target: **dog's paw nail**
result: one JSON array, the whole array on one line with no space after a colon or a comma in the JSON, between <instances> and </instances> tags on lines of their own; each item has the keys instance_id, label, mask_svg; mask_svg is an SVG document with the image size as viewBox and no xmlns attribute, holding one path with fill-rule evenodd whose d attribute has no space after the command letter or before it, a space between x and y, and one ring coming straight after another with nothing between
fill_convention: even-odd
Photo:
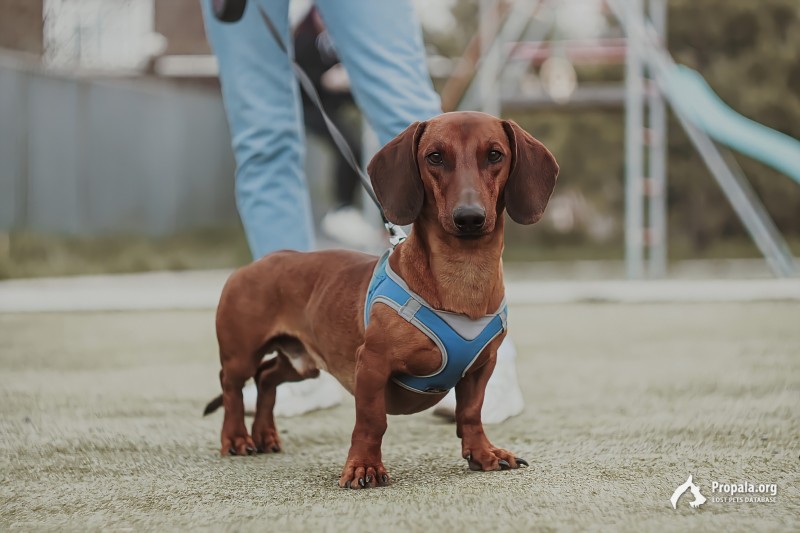
<instances>
[{"instance_id":1,"label":"dog's paw nail","mask_svg":"<svg viewBox=\"0 0 800 533\"><path fill-rule=\"evenodd\" d=\"M482 471L482 466L478 463L477 462L472 460L472 456L471 454L466 457L466 458L468 462L469 469L472 471Z\"/></svg>"},{"instance_id":2,"label":"dog's paw nail","mask_svg":"<svg viewBox=\"0 0 800 533\"><path fill-rule=\"evenodd\" d=\"M364 488L366 486L365 479L363 478L359 478L358 482L360 486L360 487Z\"/></svg>"},{"instance_id":3,"label":"dog's paw nail","mask_svg":"<svg viewBox=\"0 0 800 533\"><path fill-rule=\"evenodd\" d=\"M527 467L529 466L528 462L525 460L521 458L516 457L515 460L518 464L518 465L523 466L523 465Z\"/></svg>"},{"instance_id":4,"label":"dog's paw nail","mask_svg":"<svg viewBox=\"0 0 800 533\"><path fill-rule=\"evenodd\" d=\"M256 449L253 447L248 446L246 449L246 451L248 455L252 455L256 453Z\"/></svg>"},{"instance_id":5,"label":"dog's paw nail","mask_svg":"<svg viewBox=\"0 0 800 533\"><path fill-rule=\"evenodd\" d=\"M388 483L389 480L388 475L384 474L383 476L382 474L382 480L384 484Z\"/></svg>"},{"instance_id":6,"label":"dog's paw nail","mask_svg":"<svg viewBox=\"0 0 800 533\"><path fill-rule=\"evenodd\" d=\"M366 483L371 483L373 476L371 475L367 475L366 479Z\"/></svg>"},{"instance_id":7,"label":"dog's paw nail","mask_svg":"<svg viewBox=\"0 0 800 533\"><path fill-rule=\"evenodd\" d=\"M257 446L256 448L256 452L260 454L265 453L265 448L264 450L263 446Z\"/></svg>"},{"instance_id":8,"label":"dog's paw nail","mask_svg":"<svg viewBox=\"0 0 800 533\"><path fill-rule=\"evenodd\" d=\"M350 489L351 487L351 481L349 480L345 482L344 488Z\"/></svg>"},{"instance_id":9,"label":"dog's paw nail","mask_svg":"<svg viewBox=\"0 0 800 533\"><path fill-rule=\"evenodd\" d=\"M228 455L232 456L236 456L237 454L235 448L231 447L228 451Z\"/></svg>"},{"instance_id":10,"label":"dog's paw nail","mask_svg":"<svg viewBox=\"0 0 800 533\"><path fill-rule=\"evenodd\" d=\"M507 470L511 469L511 468L510 464L506 461L504 460L500 460L499 463L501 470Z\"/></svg>"},{"instance_id":11,"label":"dog's paw nail","mask_svg":"<svg viewBox=\"0 0 800 533\"><path fill-rule=\"evenodd\" d=\"M271 449L273 452L277 453L281 451L281 448L277 445L273 445Z\"/></svg>"}]
</instances>

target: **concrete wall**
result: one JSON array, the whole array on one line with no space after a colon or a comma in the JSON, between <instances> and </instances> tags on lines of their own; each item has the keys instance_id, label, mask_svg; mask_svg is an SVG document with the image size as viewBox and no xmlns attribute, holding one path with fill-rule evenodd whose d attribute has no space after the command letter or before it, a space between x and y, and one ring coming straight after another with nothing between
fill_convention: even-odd
<instances>
[{"instance_id":1,"label":"concrete wall","mask_svg":"<svg viewBox=\"0 0 800 533\"><path fill-rule=\"evenodd\" d=\"M233 195L233 162L228 131L218 91L188 87L157 80L93 79L47 74L14 58L0 57L0 230L18 229L87 235L119 232L158 235L194 228L233 224L237 219Z\"/></svg>"}]
</instances>

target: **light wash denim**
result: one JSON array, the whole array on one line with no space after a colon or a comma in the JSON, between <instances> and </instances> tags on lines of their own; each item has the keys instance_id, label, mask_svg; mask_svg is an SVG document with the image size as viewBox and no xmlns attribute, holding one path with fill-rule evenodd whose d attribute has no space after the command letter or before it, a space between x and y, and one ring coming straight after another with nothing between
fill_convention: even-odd
<instances>
[{"instance_id":1,"label":"light wash denim","mask_svg":"<svg viewBox=\"0 0 800 533\"><path fill-rule=\"evenodd\" d=\"M304 133L299 88L286 55L280 50L258 12L257 2L267 11L291 52L292 44L288 19L289 0L250 0L242 20L232 24L218 22L210 11L210 0L202 0L207 35L219 61L222 90L236 161L236 201L253 257L257 258L278 249L310 250L315 246L309 196L304 171ZM424 120L441 113L440 100L433 88L427 69L420 25L410 0L317 0L317 5L351 81L353 96L383 145L416 120Z\"/></svg>"}]
</instances>

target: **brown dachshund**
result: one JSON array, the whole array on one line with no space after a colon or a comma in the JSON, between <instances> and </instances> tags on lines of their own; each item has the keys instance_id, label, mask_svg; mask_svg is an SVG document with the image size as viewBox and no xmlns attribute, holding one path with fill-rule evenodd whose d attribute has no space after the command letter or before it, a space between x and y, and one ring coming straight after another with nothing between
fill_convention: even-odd
<instances>
[{"instance_id":1,"label":"brown dachshund","mask_svg":"<svg viewBox=\"0 0 800 533\"><path fill-rule=\"evenodd\" d=\"M342 487L359 488L387 485L390 479L382 462L381 441L387 427L387 414L413 414L435 405L445 394L412 392L391 379L398 375L426 376L442 366L442 353L428 336L385 304L370 307L368 327L364 325L365 296L378 258L351 251L292 252L279 250L233 273L223 290L216 320L221 363L222 395L208 405L206 414L223 405L225 412L221 436L221 455L245 455L280 451L281 446L273 415L277 385L289 381L298 381L317 376L321 368L331 373L355 396L356 420L349 453L338 484ZM504 245L504 210L519 224L533 224L541 218L555 185L558 172L556 160L542 144L514 123L481 113L453 112L413 124L376 154L368 167L373 186L388 219L398 225L414 224L413 232L389 257L388 266L435 309L477 319L497 310L505 298L501 258ZM480 417L485 388L496 363L496 352L505 335L504 331L485 346L456 385L456 422L464 456L473 470L502 470L528 464L507 450L493 446L485 435ZM258 386L257 410L250 435L245 427L242 387L253 376ZM277 356L262 362L264 355L274 352Z\"/></svg>"}]
</instances>

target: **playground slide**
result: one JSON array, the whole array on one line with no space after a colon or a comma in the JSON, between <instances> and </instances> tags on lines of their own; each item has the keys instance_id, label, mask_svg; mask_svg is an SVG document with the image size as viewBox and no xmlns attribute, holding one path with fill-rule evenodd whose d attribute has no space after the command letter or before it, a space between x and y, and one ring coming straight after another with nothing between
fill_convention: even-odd
<instances>
[{"instance_id":1,"label":"playground slide","mask_svg":"<svg viewBox=\"0 0 800 533\"><path fill-rule=\"evenodd\" d=\"M800 141L745 117L736 112L723 102L698 72L687 67L675 65L667 80L667 88L671 102L681 113L697 127L719 142L753 158L759 160L785 174L800 183Z\"/></svg>"}]
</instances>

